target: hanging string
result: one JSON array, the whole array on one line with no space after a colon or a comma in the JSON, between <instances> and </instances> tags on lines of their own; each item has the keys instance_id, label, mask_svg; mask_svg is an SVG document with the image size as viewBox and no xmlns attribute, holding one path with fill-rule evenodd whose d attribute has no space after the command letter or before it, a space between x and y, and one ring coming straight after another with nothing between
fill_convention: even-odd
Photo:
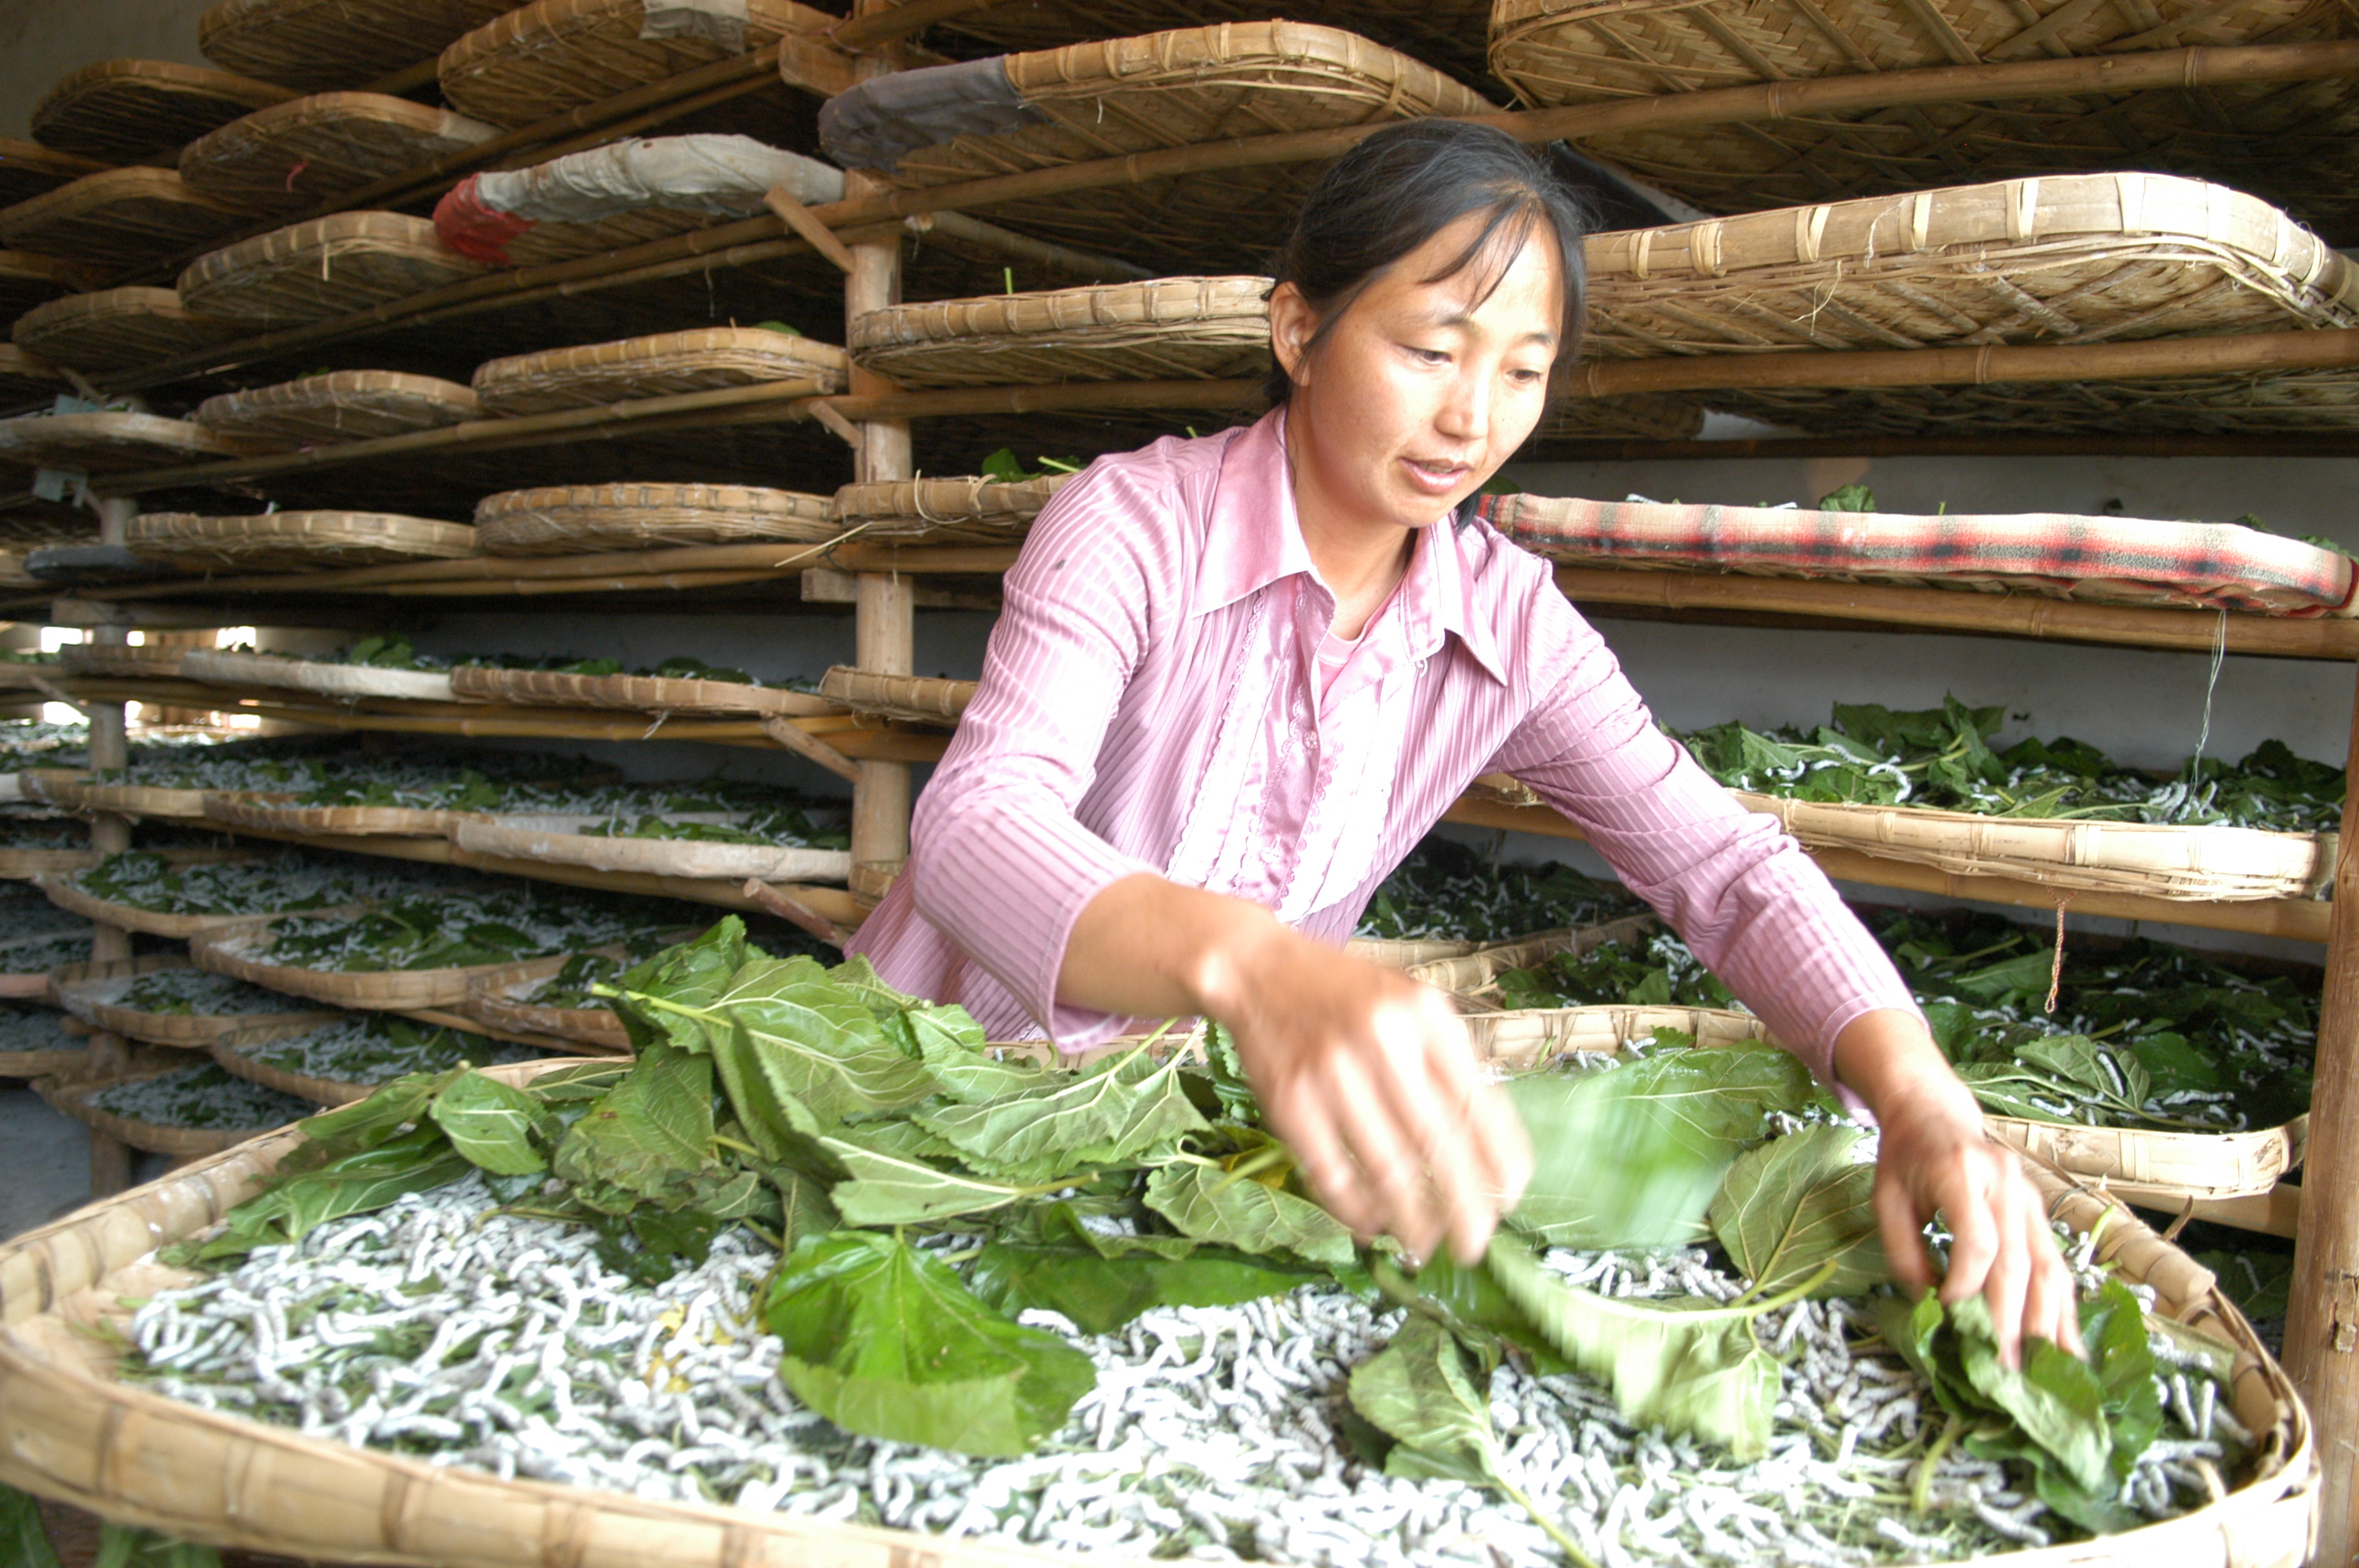
<instances>
[{"instance_id":1,"label":"hanging string","mask_svg":"<svg viewBox=\"0 0 2359 1568\"><path fill-rule=\"evenodd\" d=\"M2050 983L2044 1005L2045 1014L2052 1015L2058 1008L2065 943L2065 916L2071 896L2068 894L2058 901L2056 907L2055 938Z\"/></svg>"}]
</instances>

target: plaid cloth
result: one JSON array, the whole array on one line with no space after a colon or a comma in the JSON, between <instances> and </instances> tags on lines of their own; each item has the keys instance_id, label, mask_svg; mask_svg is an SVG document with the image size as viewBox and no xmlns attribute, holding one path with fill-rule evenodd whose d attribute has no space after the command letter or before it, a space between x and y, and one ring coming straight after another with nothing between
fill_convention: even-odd
<instances>
[{"instance_id":1,"label":"plaid cloth","mask_svg":"<svg viewBox=\"0 0 2359 1568\"><path fill-rule=\"evenodd\" d=\"M1534 554L1565 563L1647 568L1705 568L1757 575L1907 581L1966 588L2022 589L2104 602L2195 604L2294 617L2354 614L2354 561L2340 553L2245 526L2055 514L1912 516L1863 513L1607 502L1510 494L1481 497L1475 514Z\"/></svg>"}]
</instances>

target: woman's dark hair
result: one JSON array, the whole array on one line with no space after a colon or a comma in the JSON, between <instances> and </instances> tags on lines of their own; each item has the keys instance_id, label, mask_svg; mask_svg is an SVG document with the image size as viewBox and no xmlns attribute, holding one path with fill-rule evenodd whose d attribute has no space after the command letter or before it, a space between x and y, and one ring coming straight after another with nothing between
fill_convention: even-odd
<instances>
[{"instance_id":1,"label":"woman's dark hair","mask_svg":"<svg viewBox=\"0 0 2359 1568\"><path fill-rule=\"evenodd\" d=\"M1460 219L1481 212L1486 221L1464 251L1425 282L1438 282L1479 265L1488 273L1477 298L1487 298L1527 243L1543 228L1552 234L1564 266L1565 297L1560 354L1578 347L1584 283L1582 240L1592 223L1582 195L1556 172L1543 156L1492 126L1429 118L1386 129L1364 140L1332 165L1311 190L1273 265L1274 284L1292 283L1321 318L1308 348L1312 351L1354 298L1380 274ZM1272 406L1287 402L1294 387L1283 366L1274 364L1264 386Z\"/></svg>"}]
</instances>

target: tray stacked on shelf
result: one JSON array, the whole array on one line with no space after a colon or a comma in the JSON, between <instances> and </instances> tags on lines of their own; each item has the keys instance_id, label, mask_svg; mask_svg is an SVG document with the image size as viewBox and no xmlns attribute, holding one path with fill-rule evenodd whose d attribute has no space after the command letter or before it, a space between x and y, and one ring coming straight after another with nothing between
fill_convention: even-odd
<instances>
[{"instance_id":1,"label":"tray stacked on shelf","mask_svg":"<svg viewBox=\"0 0 2359 1568\"><path fill-rule=\"evenodd\" d=\"M1218 141L1227 137L1491 112L1492 104L1429 66L1336 28L1259 20L1157 33L899 72L834 96L821 112L821 138L830 161L912 189ZM984 216L1024 232L1176 271L1217 272L1275 248L1321 165L1309 162L1185 174L1017 200L984 209Z\"/></svg>"},{"instance_id":2,"label":"tray stacked on shelf","mask_svg":"<svg viewBox=\"0 0 2359 1568\"><path fill-rule=\"evenodd\" d=\"M315 1104L232 1076L210 1060L193 1065L152 1058L137 1062L123 1076L103 1081L60 1077L39 1079L33 1087L47 1104L107 1137L137 1150L185 1160L223 1152L315 1112Z\"/></svg>"},{"instance_id":3,"label":"tray stacked on shelf","mask_svg":"<svg viewBox=\"0 0 2359 1568\"><path fill-rule=\"evenodd\" d=\"M462 664L449 672L450 686L457 697L492 702L626 710L657 715L749 715L783 718L816 716L839 711L830 700L809 692L710 676L614 673L602 674Z\"/></svg>"},{"instance_id":4,"label":"tray stacked on shelf","mask_svg":"<svg viewBox=\"0 0 2359 1568\"><path fill-rule=\"evenodd\" d=\"M179 513L144 513L130 522L125 543L134 554L189 569L298 570L317 568L473 557L478 553L476 529L467 524L387 514L337 511L297 511L238 516L214 516ZM5 449L7 422L0 422L0 450Z\"/></svg>"},{"instance_id":5,"label":"tray stacked on shelf","mask_svg":"<svg viewBox=\"0 0 2359 1568\"><path fill-rule=\"evenodd\" d=\"M177 284L183 302L192 311L261 328L307 323L348 315L386 301L415 295L480 276L490 269L442 244L430 220L394 212L352 211L299 222L208 254L189 265ZM0 212L0 237L7 232L7 214Z\"/></svg>"},{"instance_id":6,"label":"tray stacked on shelf","mask_svg":"<svg viewBox=\"0 0 2359 1568\"><path fill-rule=\"evenodd\" d=\"M1962 88L1976 67L2075 58L2086 62L2074 85L2043 96L1791 113L1773 120L1635 128L1582 136L1582 150L1711 211L1734 211L1908 190L1967 175L1995 178L2133 168L2195 175L2263 196L2345 243L2354 238L2354 131L2359 114L2350 79L2218 83L2190 71L2182 84L2128 92L2107 87L2108 64L2145 50L2350 39L2353 27L2344 14L2284 0L2170 1L2151 7L2017 6L1956 0L1897 6L1873 0L1719 0L1670 7L1636 0L1495 0L1491 23L1490 64L1527 104L1551 106L1954 66Z\"/></svg>"},{"instance_id":7,"label":"tray stacked on shelf","mask_svg":"<svg viewBox=\"0 0 2359 1568\"><path fill-rule=\"evenodd\" d=\"M823 543L834 535L831 498L757 486L688 484L615 484L598 486L549 487L497 493L484 498L475 511L474 530L485 555L512 557L587 554L676 546L762 542Z\"/></svg>"},{"instance_id":8,"label":"tray stacked on shelf","mask_svg":"<svg viewBox=\"0 0 2359 1568\"><path fill-rule=\"evenodd\" d=\"M202 195L186 186L175 170L130 166L89 175L0 210L0 244L102 268L125 268L150 265L217 239L252 218L245 209Z\"/></svg>"},{"instance_id":9,"label":"tray stacked on shelf","mask_svg":"<svg viewBox=\"0 0 2359 1568\"><path fill-rule=\"evenodd\" d=\"M125 287L56 298L26 310L16 318L10 334L16 347L51 364L70 366L85 373L131 369L195 351L243 334L240 326L190 312L173 288Z\"/></svg>"},{"instance_id":10,"label":"tray stacked on shelf","mask_svg":"<svg viewBox=\"0 0 2359 1568\"><path fill-rule=\"evenodd\" d=\"M348 370L324 373L293 381L207 398L190 415L197 423L253 450L284 451L441 427L483 416L483 408L469 387L434 377L386 371Z\"/></svg>"},{"instance_id":11,"label":"tray stacked on shelf","mask_svg":"<svg viewBox=\"0 0 2359 1568\"><path fill-rule=\"evenodd\" d=\"M837 492L834 516L843 531L877 542L995 544L1020 540L1047 503L1073 475L1050 474L1041 478L1003 481L986 477L922 479L849 484Z\"/></svg>"},{"instance_id":12,"label":"tray stacked on shelf","mask_svg":"<svg viewBox=\"0 0 2359 1568\"><path fill-rule=\"evenodd\" d=\"M822 29L835 19L788 0L730 0L724 4L667 5L656 0L537 0L493 19L449 45L439 57L438 72L444 98L461 112L501 126L522 126L722 59L763 49L790 33Z\"/></svg>"},{"instance_id":13,"label":"tray stacked on shelf","mask_svg":"<svg viewBox=\"0 0 2359 1568\"><path fill-rule=\"evenodd\" d=\"M853 711L876 717L935 724L953 724L972 699L977 685L975 681L883 674L844 666L832 666L821 682L821 695Z\"/></svg>"},{"instance_id":14,"label":"tray stacked on shelf","mask_svg":"<svg viewBox=\"0 0 2359 1568\"><path fill-rule=\"evenodd\" d=\"M553 349L490 361L477 367L472 386L484 409L497 416L519 416L769 383L811 381L818 395L842 392L846 384L848 360L843 349L794 333L756 327L700 328L614 341Z\"/></svg>"},{"instance_id":15,"label":"tray stacked on shelf","mask_svg":"<svg viewBox=\"0 0 2359 1568\"><path fill-rule=\"evenodd\" d=\"M171 466L240 455L242 449L194 422L143 413L100 411L23 416L0 421L0 460L66 470L123 471Z\"/></svg>"},{"instance_id":16,"label":"tray stacked on shelf","mask_svg":"<svg viewBox=\"0 0 2359 1568\"><path fill-rule=\"evenodd\" d=\"M280 103L233 121L189 143L179 153L179 172L191 189L262 212L300 211L488 141L496 128L449 111L379 93L333 91Z\"/></svg>"},{"instance_id":17,"label":"tray stacked on shelf","mask_svg":"<svg viewBox=\"0 0 2359 1568\"><path fill-rule=\"evenodd\" d=\"M1266 276L1179 276L1130 283L896 306L853 318L846 345L854 363L907 387L986 386L1091 381L1221 380L1260 377L1270 364Z\"/></svg>"},{"instance_id":18,"label":"tray stacked on shelf","mask_svg":"<svg viewBox=\"0 0 2359 1568\"><path fill-rule=\"evenodd\" d=\"M578 1053L627 1055L633 1047L617 1014L588 990L592 983L613 981L635 957L646 957L618 945L580 954L524 961L479 975L472 980L463 1012L482 1026L507 1033L561 1041Z\"/></svg>"},{"instance_id":19,"label":"tray stacked on shelf","mask_svg":"<svg viewBox=\"0 0 2359 1568\"><path fill-rule=\"evenodd\" d=\"M0 1005L0 1079L36 1080L55 1076L85 1077L91 1075L88 1033L71 1033L61 1015L45 1006Z\"/></svg>"},{"instance_id":20,"label":"tray stacked on shelf","mask_svg":"<svg viewBox=\"0 0 2359 1568\"><path fill-rule=\"evenodd\" d=\"M179 673L191 681L228 687L277 688L313 693L339 698L379 697L408 701L448 702L456 700L450 672L437 669L380 666L370 664L231 650L193 650L183 658Z\"/></svg>"},{"instance_id":21,"label":"tray stacked on shelf","mask_svg":"<svg viewBox=\"0 0 2359 1568\"><path fill-rule=\"evenodd\" d=\"M0 209L10 207L89 175L103 172L110 166L103 161L57 151L32 141L0 136Z\"/></svg>"},{"instance_id":22,"label":"tray stacked on shelf","mask_svg":"<svg viewBox=\"0 0 2359 1568\"><path fill-rule=\"evenodd\" d=\"M66 261L22 251L0 251L0 319L16 321L27 312L82 288L80 270Z\"/></svg>"},{"instance_id":23,"label":"tray stacked on shelf","mask_svg":"<svg viewBox=\"0 0 2359 1568\"><path fill-rule=\"evenodd\" d=\"M1590 360L1690 361L1662 372L1679 385L1700 356L1777 356L1756 375L1740 362L1711 367L1707 402L1770 423L1851 435L2003 430L2180 433L2339 428L2354 424L2359 376L2350 370L2263 369L2205 373L2201 339L2359 326L2359 269L2267 203L2216 186L2167 176L2127 173L1985 183L1599 235L1587 243ZM2128 380L2104 373L2038 383L1995 380L1979 360L1947 379L1968 385L1795 386L1786 370L1799 354L2060 343L2076 348L2161 338L2187 341L2184 371ZM1643 388L1647 368L1588 364L1567 373L1571 390Z\"/></svg>"},{"instance_id":24,"label":"tray stacked on shelf","mask_svg":"<svg viewBox=\"0 0 2359 1568\"><path fill-rule=\"evenodd\" d=\"M412 892L432 884L386 863L286 852L229 863L174 868L165 857L145 850L114 855L90 871L42 876L35 883L52 903L68 914L151 935L181 941L225 923L322 907L343 907L357 899Z\"/></svg>"},{"instance_id":25,"label":"tray stacked on shelf","mask_svg":"<svg viewBox=\"0 0 2359 1568\"><path fill-rule=\"evenodd\" d=\"M421 1022L383 1013L339 1011L305 1028L269 1037L251 1036L214 1043L207 1051L215 1065L231 1076L315 1105L335 1107L361 1101L390 1080L413 1073L441 1073L463 1065L494 1065L541 1060L545 1053L436 1023Z\"/></svg>"},{"instance_id":26,"label":"tray stacked on shelf","mask_svg":"<svg viewBox=\"0 0 2359 1568\"><path fill-rule=\"evenodd\" d=\"M510 8L501 0L218 0L197 19L197 45L206 58L229 70L314 93L358 88L435 59L442 49Z\"/></svg>"},{"instance_id":27,"label":"tray stacked on shelf","mask_svg":"<svg viewBox=\"0 0 2359 1568\"><path fill-rule=\"evenodd\" d=\"M224 1043L294 1035L335 1022L343 1015L198 968L183 954L164 954L130 959L69 965L51 973L51 994L60 1008L91 1026L151 1045L205 1053Z\"/></svg>"},{"instance_id":28,"label":"tray stacked on shelf","mask_svg":"<svg viewBox=\"0 0 2359 1568\"><path fill-rule=\"evenodd\" d=\"M149 59L115 59L91 64L62 78L32 109L30 117L33 138L50 148L116 164L138 163L158 154L176 154L183 145L240 117L294 97L288 88L204 68Z\"/></svg>"}]
</instances>

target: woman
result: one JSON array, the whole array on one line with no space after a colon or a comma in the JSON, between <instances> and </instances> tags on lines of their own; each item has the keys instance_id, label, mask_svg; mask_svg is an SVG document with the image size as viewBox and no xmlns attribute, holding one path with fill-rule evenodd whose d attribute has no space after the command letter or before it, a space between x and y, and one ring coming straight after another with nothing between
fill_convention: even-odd
<instances>
[{"instance_id":1,"label":"woman","mask_svg":"<svg viewBox=\"0 0 2359 1568\"><path fill-rule=\"evenodd\" d=\"M1419 1257L1444 1243L1471 1263L1530 1173L1526 1136L1440 993L1340 952L1373 891L1477 774L1507 771L1582 827L1608 861L1813 1069L1881 1119L1876 1214L1897 1275L1915 1292L1932 1281L1919 1228L1939 1210L1954 1232L1944 1297L1986 1294L2010 1366L2024 1333L2078 1346L2071 1283L2035 1194L2012 1154L1984 1140L1978 1107L1933 1044L1904 984L1823 877L1769 818L1745 814L1656 727L1601 641L1553 587L1547 566L1456 511L1526 439L1542 416L1552 362L1573 347L1581 314L1581 209L1538 157L1495 129L1432 120L1382 132L1334 164L1314 190L1279 261L1271 306L1273 410L1253 426L1098 460L1044 509L1012 571L978 691L916 811L909 868L854 944L900 989L968 1007L995 1039L1045 1033L1069 1051L1097 1044L1139 1019L1201 1014L1230 1028L1268 1119L1324 1204L1364 1237L1386 1229Z\"/></svg>"}]
</instances>

